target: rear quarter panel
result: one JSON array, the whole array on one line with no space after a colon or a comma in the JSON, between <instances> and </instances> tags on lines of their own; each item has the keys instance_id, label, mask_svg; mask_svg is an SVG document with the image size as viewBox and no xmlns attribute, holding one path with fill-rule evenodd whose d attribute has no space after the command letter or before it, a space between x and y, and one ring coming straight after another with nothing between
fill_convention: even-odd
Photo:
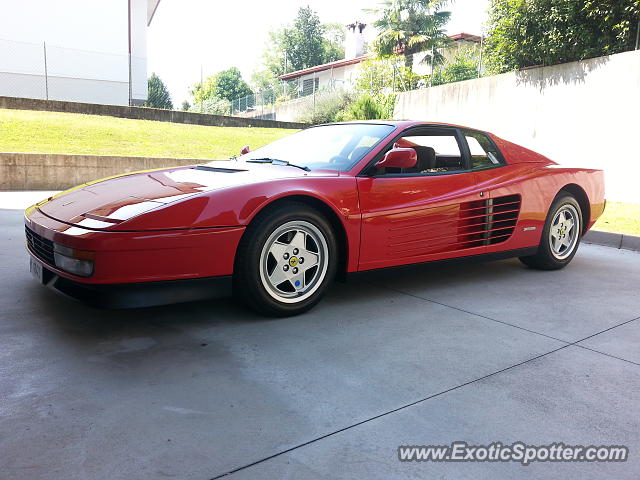
<instances>
[{"instance_id":1,"label":"rear quarter panel","mask_svg":"<svg viewBox=\"0 0 640 480\"><path fill-rule=\"evenodd\" d=\"M589 212L583 212L585 227L584 232L590 229L603 212L605 203L603 171L599 170L559 167L555 164L549 165L538 163L520 163L476 173L478 184L489 192L491 198L514 194L520 194L522 201L521 210L515 232L511 238L505 242L489 246L488 253L505 250L510 250L535 246L539 244L546 217L553 201L561 190L568 186L577 186L584 192L589 204Z\"/></svg>"}]
</instances>

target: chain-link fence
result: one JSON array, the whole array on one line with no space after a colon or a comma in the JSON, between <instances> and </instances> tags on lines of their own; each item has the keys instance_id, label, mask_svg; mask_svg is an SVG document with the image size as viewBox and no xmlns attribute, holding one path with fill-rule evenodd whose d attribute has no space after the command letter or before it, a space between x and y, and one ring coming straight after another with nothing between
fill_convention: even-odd
<instances>
[{"instance_id":1,"label":"chain-link fence","mask_svg":"<svg viewBox=\"0 0 640 480\"><path fill-rule=\"evenodd\" d=\"M147 97L146 59L133 56L59 47L50 45L45 42L37 44L0 39L0 96L71 101L92 103L124 105L142 103Z\"/></svg>"},{"instance_id":2,"label":"chain-link fence","mask_svg":"<svg viewBox=\"0 0 640 480\"><path fill-rule=\"evenodd\" d=\"M276 85L269 86L256 93L235 99L231 103L231 115L238 116L268 119L275 119L275 107L291 100L302 99L303 103L314 104L318 97L324 96L329 92L341 91L348 87L343 80L332 79L326 82L320 83L320 77L313 77L288 81L284 81Z\"/></svg>"}]
</instances>

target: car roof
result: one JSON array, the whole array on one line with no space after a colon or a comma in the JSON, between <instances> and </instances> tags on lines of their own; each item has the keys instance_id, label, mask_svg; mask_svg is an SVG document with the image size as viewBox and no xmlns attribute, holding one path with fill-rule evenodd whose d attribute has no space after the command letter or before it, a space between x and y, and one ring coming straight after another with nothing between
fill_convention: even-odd
<instances>
[{"instance_id":1,"label":"car roof","mask_svg":"<svg viewBox=\"0 0 640 480\"><path fill-rule=\"evenodd\" d=\"M371 124L388 125L403 129L415 126L437 126L459 128L487 133L490 133L476 128L461 125L442 122L407 120L357 120L359 121L337 122L317 125L315 126L342 124Z\"/></svg>"}]
</instances>

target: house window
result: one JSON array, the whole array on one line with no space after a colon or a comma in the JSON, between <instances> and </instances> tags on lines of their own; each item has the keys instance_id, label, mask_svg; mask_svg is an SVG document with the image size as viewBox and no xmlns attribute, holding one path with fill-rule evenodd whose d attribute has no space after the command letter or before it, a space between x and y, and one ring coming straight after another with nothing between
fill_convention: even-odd
<instances>
[{"instance_id":1,"label":"house window","mask_svg":"<svg viewBox=\"0 0 640 480\"><path fill-rule=\"evenodd\" d=\"M303 80L302 87L301 96L305 96L313 94L314 92L318 90L319 82L319 78L310 78Z\"/></svg>"}]
</instances>

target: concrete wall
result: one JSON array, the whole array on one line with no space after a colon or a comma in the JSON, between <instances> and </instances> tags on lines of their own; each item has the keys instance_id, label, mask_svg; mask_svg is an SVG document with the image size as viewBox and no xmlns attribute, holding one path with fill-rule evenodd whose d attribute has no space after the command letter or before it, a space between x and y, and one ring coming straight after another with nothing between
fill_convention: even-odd
<instances>
[{"instance_id":1,"label":"concrete wall","mask_svg":"<svg viewBox=\"0 0 640 480\"><path fill-rule=\"evenodd\" d=\"M538 68L407 92L399 93L394 118L424 120L459 124L490 131L501 137L537 151L564 165L605 169L607 199L640 203L640 153L638 139L640 120L640 50L550 67Z\"/></svg>"},{"instance_id":2,"label":"concrete wall","mask_svg":"<svg viewBox=\"0 0 640 480\"><path fill-rule=\"evenodd\" d=\"M278 121L289 122L294 122L305 112L313 108L313 96L307 96L274 105L271 109L275 119Z\"/></svg>"},{"instance_id":3,"label":"concrete wall","mask_svg":"<svg viewBox=\"0 0 640 480\"><path fill-rule=\"evenodd\" d=\"M286 128L299 129L309 125L300 123L255 119L167 110L147 108L73 102L69 102L24 98L0 97L0 109L9 109L49 111L109 116L124 118L181 123L210 126L243 127Z\"/></svg>"},{"instance_id":4,"label":"concrete wall","mask_svg":"<svg viewBox=\"0 0 640 480\"><path fill-rule=\"evenodd\" d=\"M19 153L0 153L0 190L61 190L90 181L119 174L142 170L186 165L201 164L207 161L202 159L187 159L81 155L41 154Z\"/></svg>"}]
</instances>

